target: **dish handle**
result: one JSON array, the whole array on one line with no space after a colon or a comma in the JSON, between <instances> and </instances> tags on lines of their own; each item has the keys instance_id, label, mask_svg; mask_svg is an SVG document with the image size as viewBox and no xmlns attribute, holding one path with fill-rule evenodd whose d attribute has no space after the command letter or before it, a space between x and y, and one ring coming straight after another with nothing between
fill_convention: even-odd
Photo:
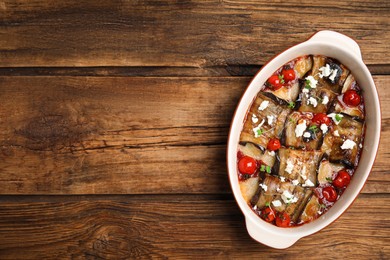
<instances>
[{"instance_id":1,"label":"dish handle","mask_svg":"<svg viewBox=\"0 0 390 260\"><path fill-rule=\"evenodd\" d=\"M351 53L356 56L361 60L362 60L362 56L361 51L358 44L351 38L343 34L333 31L328 30L324 30L316 33L307 41L331 42L336 44L343 48L346 51Z\"/></svg>"},{"instance_id":2,"label":"dish handle","mask_svg":"<svg viewBox=\"0 0 390 260\"><path fill-rule=\"evenodd\" d=\"M254 222L248 217L245 218L246 223L246 227L249 234L253 239L265 245L275 248L280 249L284 249L289 247L293 245L296 241L300 239L302 237L290 236L283 236L270 231L270 230L263 229L258 227L255 222Z\"/></svg>"}]
</instances>

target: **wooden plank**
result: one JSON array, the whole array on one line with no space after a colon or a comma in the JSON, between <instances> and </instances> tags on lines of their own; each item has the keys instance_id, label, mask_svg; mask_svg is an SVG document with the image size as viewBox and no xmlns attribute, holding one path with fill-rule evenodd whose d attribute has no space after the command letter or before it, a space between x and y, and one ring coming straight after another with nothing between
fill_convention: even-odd
<instances>
[{"instance_id":1,"label":"wooden plank","mask_svg":"<svg viewBox=\"0 0 390 260\"><path fill-rule=\"evenodd\" d=\"M234 109L250 78L238 77L182 78L86 77L0 77L0 101L2 105L0 111L0 182L2 187L0 194L110 194L193 193L227 193L231 190L226 176L225 155L227 135ZM390 109L383 105L390 102L390 93L385 89L390 82L390 76L376 76L375 80L379 89L382 102L383 124L382 140L375 166L363 193L389 193L389 169L390 153L386 150L390 143Z\"/></svg>"},{"instance_id":2,"label":"wooden plank","mask_svg":"<svg viewBox=\"0 0 390 260\"><path fill-rule=\"evenodd\" d=\"M59 66L180 66L199 67L215 65L230 65L263 64L272 57L286 48L305 40L316 31L330 28L355 38L361 47L365 61L369 64L388 64L388 43L390 39L389 22L390 7L388 1L384 0L347 1L331 0L324 2L293 0L287 2L253 1L118 1L68 1L64 2L40 0L31 1L20 0L16 1L2 1L0 7L0 67Z\"/></svg>"},{"instance_id":3,"label":"wooden plank","mask_svg":"<svg viewBox=\"0 0 390 260\"><path fill-rule=\"evenodd\" d=\"M342 217L321 231L308 237L303 238L290 248L283 250L271 249L252 240L247 233L242 214L232 199L215 196L120 196L103 198L66 196L61 198L51 197L16 197L12 198L0 197L0 259L26 259L93 258L97 259L116 258L196 258L241 259L261 256L268 259L300 259L303 255L309 259L327 258L389 259L390 253L389 212L387 206L390 202L390 198L376 195L361 195Z\"/></svg>"}]
</instances>

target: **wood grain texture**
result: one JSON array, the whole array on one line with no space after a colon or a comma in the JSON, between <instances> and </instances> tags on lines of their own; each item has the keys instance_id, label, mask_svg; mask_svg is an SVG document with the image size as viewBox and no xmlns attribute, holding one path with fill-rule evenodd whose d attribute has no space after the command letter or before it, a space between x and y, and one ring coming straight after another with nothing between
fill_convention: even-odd
<instances>
[{"instance_id":1,"label":"wood grain texture","mask_svg":"<svg viewBox=\"0 0 390 260\"><path fill-rule=\"evenodd\" d=\"M304 255L305 259L318 259L319 255L323 259L357 258L362 259L388 259L390 255L390 239L389 215L385 205L390 203L390 198L374 195L361 195L342 217L321 231L298 241L295 245L285 250L271 249L252 240L247 233L242 215L236 204L230 197L212 196L144 196L96 197L28 197L15 199L7 197L0 199L0 259L39 259L46 258L55 259L72 258L103 259L111 258L120 259L139 258L143 259L156 258L162 259L175 258L197 259L202 258L215 258L220 259L233 258L238 259L265 256L269 259L300 259Z\"/></svg>"},{"instance_id":2,"label":"wood grain texture","mask_svg":"<svg viewBox=\"0 0 390 260\"><path fill-rule=\"evenodd\" d=\"M225 153L228 130L234 109L250 78L236 77L148 78L134 77L0 77L0 101L2 105L0 112L0 180L2 187L0 194L102 194L223 193L230 193L225 164ZM390 82L390 76L376 76L375 81L379 89L382 106L383 123L381 144L376 162L363 193L389 193L389 167L390 155L387 148L390 144L390 109L386 106L390 101L390 95L386 88Z\"/></svg>"},{"instance_id":3,"label":"wood grain texture","mask_svg":"<svg viewBox=\"0 0 390 260\"><path fill-rule=\"evenodd\" d=\"M384 0L346 1L331 0L324 2L294 0L285 2L281 1L162 1L74 1L18 0L18 1L0 1L0 67L37 66L167 66L202 67L216 65L230 65L263 64L273 56L286 48L305 40L318 30L332 29L353 37L361 47L365 61L369 64L389 64L389 52L388 43L390 39L389 23L390 7L389 1Z\"/></svg>"}]
</instances>

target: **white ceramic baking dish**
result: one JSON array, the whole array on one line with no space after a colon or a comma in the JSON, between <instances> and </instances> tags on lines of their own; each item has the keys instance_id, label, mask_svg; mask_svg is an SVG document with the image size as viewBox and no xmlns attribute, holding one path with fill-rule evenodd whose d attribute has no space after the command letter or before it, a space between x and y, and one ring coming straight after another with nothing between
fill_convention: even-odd
<instances>
[{"instance_id":1,"label":"white ceramic baking dish","mask_svg":"<svg viewBox=\"0 0 390 260\"><path fill-rule=\"evenodd\" d=\"M231 126L228 140L227 155L228 172L233 193L237 202L245 217L248 233L254 239L268 246L281 249L289 247L301 238L319 231L334 221L350 206L364 186L374 163L379 144L381 124L381 115L378 94L372 76L363 62L359 46L354 40L342 34L332 31L320 31L306 41L292 47L281 53L268 62L257 74L250 83L242 97L235 112ZM289 61L300 56L309 54L324 55L338 60L349 68L362 88L366 111L366 129L364 146L359 165L348 187L340 198L328 212L315 221L301 226L289 228L281 228L265 222L256 215L247 204L241 194L238 181L237 166L237 152L240 134L247 111L255 97L267 79L280 67Z\"/></svg>"}]
</instances>

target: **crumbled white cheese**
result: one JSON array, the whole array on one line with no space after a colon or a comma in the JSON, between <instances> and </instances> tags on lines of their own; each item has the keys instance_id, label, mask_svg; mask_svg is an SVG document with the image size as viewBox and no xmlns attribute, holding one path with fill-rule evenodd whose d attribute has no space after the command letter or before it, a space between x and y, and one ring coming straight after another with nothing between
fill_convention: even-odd
<instances>
[{"instance_id":1,"label":"crumbled white cheese","mask_svg":"<svg viewBox=\"0 0 390 260\"><path fill-rule=\"evenodd\" d=\"M275 118L272 114L271 116L267 116L267 117L268 123L267 121L268 125L272 125Z\"/></svg>"},{"instance_id":2,"label":"crumbled white cheese","mask_svg":"<svg viewBox=\"0 0 390 260\"><path fill-rule=\"evenodd\" d=\"M301 186L305 187L311 187L316 186L308 179L306 179L305 183Z\"/></svg>"},{"instance_id":3,"label":"crumbled white cheese","mask_svg":"<svg viewBox=\"0 0 390 260\"><path fill-rule=\"evenodd\" d=\"M359 144L359 148L362 148L363 147L361 143Z\"/></svg>"},{"instance_id":4,"label":"crumbled white cheese","mask_svg":"<svg viewBox=\"0 0 390 260\"><path fill-rule=\"evenodd\" d=\"M338 130L335 130L333 133L333 135L339 137L340 136Z\"/></svg>"},{"instance_id":5,"label":"crumbled white cheese","mask_svg":"<svg viewBox=\"0 0 390 260\"><path fill-rule=\"evenodd\" d=\"M273 201L272 202L273 206L276 207L280 207L282 204L280 200L275 200Z\"/></svg>"},{"instance_id":6,"label":"crumbled white cheese","mask_svg":"<svg viewBox=\"0 0 390 260\"><path fill-rule=\"evenodd\" d=\"M294 164L290 161L292 160L287 160L286 164L287 163L285 170L287 173L291 174L294 167Z\"/></svg>"},{"instance_id":7,"label":"crumbled white cheese","mask_svg":"<svg viewBox=\"0 0 390 260\"><path fill-rule=\"evenodd\" d=\"M314 97L310 97L307 101L307 105L311 105L310 104L314 106L312 107L317 107L318 103L316 99Z\"/></svg>"},{"instance_id":8,"label":"crumbled white cheese","mask_svg":"<svg viewBox=\"0 0 390 260\"><path fill-rule=\"evenodd\" d=\"M304 93L309 93L309 90L307 88L303 88L302 91Z\"/></svg>"},{"instance_id":9,"label":"crumbled white cheese","mask_svg":"<svg viewBox=\"0 0 390 260\"><path fill-rule=\"evenodd\" d=\"M296 137L301 137L306 129L307 125L306 126L306 122L304 119L303 122L299 123L301 124L296 125L295 132Z\"/></svg>"},{"instance_id":10,"label":"crumbled white cheese","mask_svg":"<svg viewBox=\"0 0 390 260\"><path fill-rule=\"evenodd\" d=\"M285 182L285 177L281 176L280 175L280 180L283 182Z\"/></svg>"},{"instance_id":11,"label":"crumbled white cheese","mask_svg":"<svg viewBox=\"0 0 390 260\"><path fill-rule=\"evenodd\" d=\"M311 134L310 133L306 131L305 133L304 131L303 137L308 138L312 137L311 136Z\"/></svg>"},{"instance_id":12,"label":"crumbled white cheese","mask_svg":"<svg viewBox=\"0 0 390 260\"><path fill-rule=\"evenodd\" d=\"M317 211L317 214L320 215L323 213L321 211Z\"/></svg>"},{"instance_id":13,"label":"crumbled white cheese","mask_svg":"<svg viewBox=\"0 0 390 260\"><path fill-rule=\"evenodd\" d=\"M325 124L321 124L320 127L320 128L322 131L324 135L328 130L328 126Z\"/></svg>"},{"instance_id":14,"label":"crumbled white cheese","mask_svg":"<svg viewBox=\"0 0 390 260\"><path fill-rule=\"evenodd\" d=\"M348 149L353 149L356 144L355 142L349 139L345 140L341 147L341 149L345 150Z\"/></svg>"},{"instance_id":15,"label":"crumbled white cheese","mask_svg":"<svg viewBox=\"0 0 390 260\"><path fill-rule=\"evenodd\" d=\"M268 107L269 103L269 101L266 100L262 101L262 102L258 108L258 110L262 111Z\"/></svg>"},{"instance_id":16,"label":"crumbled white cheese","mask_svg":"<svg viewBox=\"0 0 390 260\"><path fill-rule=\"evenodd\" d=\"M328 96L324 96L322 100L322 104L324 104L324 105L328 104L329 100Z\"/></svg>"},{"instance_id":17,"label":"crumbled white cheese","mask_svg":"<svg viewBox=\"0 0 390 260\"><path fill-rule=\"evenodd\" d=\"M260 124L256 127L255 126L252 130L254 133L255 138L257 138L262 134L260 133L259 133L263 124L264 124L265 120L263 119Z\"/></svg>"},{"instance_id":18,"label":"crumbled white cheese","mask_svg":"<svg viewBox=\"0 0 390 260\"><path fill-rule=\"evenodd\" d=\"M343 116L342 114L331 113L331 114L326 115L331 118L336 125L338 125L340 122ZM339 120L336 119L339 118Z\"/></svg>"},{"instance_id":19,"label":"crumbled white cheese","mask_svg":"<svg viewBox=\"0 0 390 260\"><path fill-rule=\"evenodd\" d=\"M287 190L285 190L281 196L282 200L286 203L294 203L298 201L298 198L296 197Z\"/></svg>"},{"instance_id":20,"label":"crumbled white cheese","mask_svg":"<svg viewBox=\"0 0 390 260\"><path fill-rule=\"evenodd\" d=\"M254 114L252 116L252 121L253 123L257 123L259 121L258 117Z\"/></svg>"},{"instance_id":21,"label":"crumbled white cheese","mask_svg":"<svg viewBox=\"0 0 390 260\"><path fill-rule=\"evenodd\" d=\"M273 151L268 151L268 154L271 156L275 156L275 152Z\"/></svg>"},{"instance_id":22,"label":"crumbled white cheese","mask_svg":"<svg viewBox=\"0 0 390 260\"><path fill-rule=\"evenodd\" d=\"M264 184L260 183L259 186L265 191L267 191L268 188L266 184Z\"/></svg>"},{"instance_id":23,"label":"crumbled white cheese","mask_svg":"<svg viewBox=\"0 0 390 260\"><path fill-rule=\"evenodd\" d=\"M321 78L325 77L323 76L327 77L331 74L332 70L330 68L329 64L325 64L327 65L324 67L319 68L319 70L321 73L319 75L320 79Z\"/></svg>"},{"instance_id":24,"label":"crumbled white cheese","mask_svg":"<svg viewBox=\"0 0 390 260\"><path fill-rule=\"evenodd\" d=\"M338 71L339 70L336 69L332 70L332 73L329 77L330 80L334 81L336 76L337 76Z\"/></svg>"},{"instance_id":25,"label":"crumbled white cheese","mask_svg":"<svg viewBox=\"0 0 390 260\"><path fill-rule=\"evenodd\" d=\"M252 208L255 210L257 210L257 205L256 205Z\"/></svg>"},{"instance_id":26,"label":"crumbled white cheese","mask_svg":"<svg viewBox=\"0 0 390 260\"><path fill-rule=\"evenodd\" d=\"M278 192L280 192L281 190L278 186L276 190Z\"/></svg>"},{"instance_id":27,"label":"crumbled white cheese","mask_svg":"<svg viewBox=\"0 0 390 260\"><path fill-rule=\"evenodd\" d=\"M299 181L295 179L295 180L292 181L292 183L295 187L296 186L299 184Z\"/></svg>"},{"instance_id":28,"label":"crumbled white cheese","mask_svg":"<svg viewBox=\"0 0 390 260\"><path fill-rule=\"evenodd\" d=\"M307 179L306 172L306 167L305 164L302 168L300 175L302 178L302 179L306 180Z\"/></svg>"},{"instance_id":29,"label":"crumbled white cheese","mask_svg":"<svg viewBox=\"0 0 390 260\"><path fill-rule=\"evenodd\" d=\"M316 88L316 86L318 82L313 76L309 76L305 78L308 82L309 80L309 84L311 88Z\"/></svg>"}]
</instances>

